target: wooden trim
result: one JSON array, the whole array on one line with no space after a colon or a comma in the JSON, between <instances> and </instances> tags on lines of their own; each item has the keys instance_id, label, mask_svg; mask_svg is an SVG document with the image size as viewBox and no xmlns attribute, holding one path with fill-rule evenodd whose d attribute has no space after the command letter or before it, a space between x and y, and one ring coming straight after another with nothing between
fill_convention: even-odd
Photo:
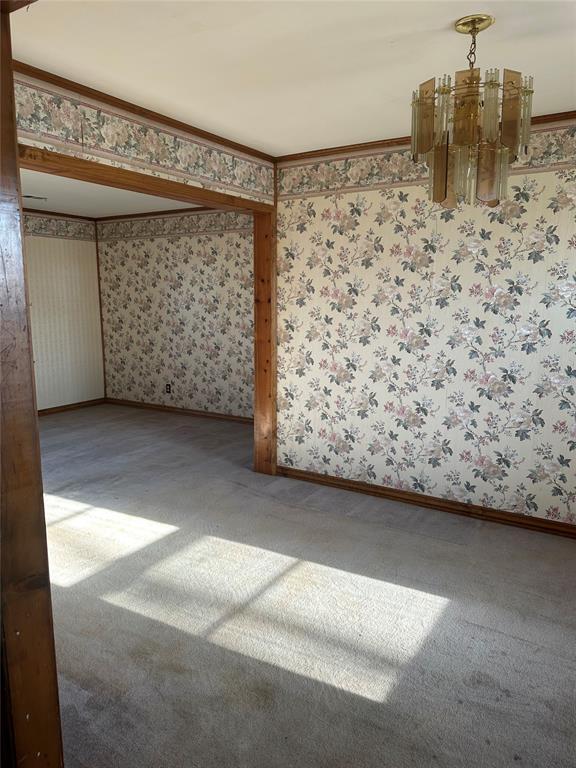
<instances>
[{"instance_id":1,"label":"wooden trim","mask_svg":"<svg viewBox=\"0 0 576 768\"><path fill-rule=\"evenodd\" d=\"M107 401L104 397L75 403L38 410L38 416L40 417L52 414L94 406L103 404Z\"/></svg>"},{"instance_id":2,"label":"wooden trim","mask_svg":"<svg viewBox=\"0 0 576 768\"><path fill-rule=\"evenodd\" d=\"M169 406L160 404L155 404L138 401L127 400L115 398L105 398L103 402L105 404L125 406L159 411L177 413L197 417L202 417L251 424L254 422L253 418L227 414Z\"/></svg>"},{"instance_id":3,"label":"wooden trim","mask_svg":"<svg viewBox=\"0 0 576 768\"><path fill-rule=\"evenodd\" d=\"M159 218L163 216L182 214L197 213L215 212L217 209L205 206L197 206L185 208L132 214L125 214L103 217L97 217L95 222L106 222L120 220L125 220L145 218Z\"/></svg>"},{"instance_id":4,"label":"wooden trim","mask_svg":"<svg viewBox=\"0 0 576 768\"><path fill-rule=\"evenodd\" d=\"M105 340L103 312L102 289L101 270L99 248L98 228L96 220L95 225L95 239L96 253L97 273L98 289L99 311L101 337L102 359L103 381L104 399L107 394L106 365Z\"/></svg>"},{"instance_id":5,"label":"wooden trim","mask_svg":"<svg viewBox=\"0 0 576 768\"><path fill-rule=\"evenodd\" d=\"M23 238L16 129L16 117L11 60L10 17L3 9L0 18L0 247L2 254L2 270L0 274L0 360L2 375L0 384L1 412L1 597L3 649L9 696L7 717L14 737L13 751L16 764L59 768L63 761L54 636L43 499L37 412L34 382L27 289L23 256Z\"/></svg>"},{"instance_id":6,"label":"wooden trim","mask_svg":"<svg viewBox=\"0 0 576 768\"><path fill-rule=\"evenodd\" d=\"M368 483L361 481L349 480L328 475L278 465L277 474L293 479L306 481L393 500L422 507L426 507L486 521L504 524L572 538L576 538L576 525L541 518L522 515L442 498Z\"/></svg>"},{"instance_id":7,"label":"wooden trim","mask_svg":"<svg viewBox=\"0 0 576 768\"><path fill-rule=\"evenodd\" d=\"M8 14L26 7L27 7L38 0L0 0L0 9L1 13Z\"/></svg>"},{"instance_id":8,"label":"wooden trim","mask_svg":"<svg viewBox=\"0 0 576 768\"><path fill-rule=\"evenodd\" d=\"M13 65L14 72L25 75L50 84L84 97L133 114L141 118L165 125L167 127L189 134L195 138L215 143L224 147L267 162L274 162L274 157L262 151L234 141L175 119L76 82L20 61L14 60Z\"/></svg>"},{"instance_id":9,"label":"wooden trim","mask_svg":"<svg viewBox=\"0 0 576 768\"><path fill-rule=\"evenodd\" d=\"M411 141L410 136L405 136L396 138L360 143L324 148L279 156L276 159L276 163L280 163L319 158L339 154L348 154L367 151L376 151L409 145Z\"/></svg>"},{"instance_id":10,"label":"wooden trim","mask_svg":"<svg viewBox=\"0 0 576 768\"><path fill-rule=\"evenodd\" d=\"M532 116L531 125L539 125L557 122L570 121L576 120L576 110L541 115L539 116Z\"/></svg>"},{"instance_id":11,"label":"wooden trim","mask_svg":"<svg viewBox=\"0 0 576 768\"><path fill-rule=\"evenodd\" d=\"M360 152L377 151L410 145L411 140L409 136L404 136L396 138L324 148L279 156L275 158L276 163L285 163L295 161L308 160L342 154L346 155ZM532 117L531 124L535 126L557 122L576 120L576 110Z\"/></svg>"},{"instance_id":12,"label":"wooden trim","mask_svg":"<svg viewBox=\"0 0 576 768\"><path fill-rule=\"evenodd\" d=\"M277 378L276 289L276 214L254 214L254 359L255 381L254 410L254 471L276 475L277 426L276 401Z\"/></svg>"},{"instance_id":13,"label":"wooden trim","mask_svg":"<svg viewBox=\"0 0 576 768\"><path fill-rule=\"evenodd\" d=\"M236 210L260 212L269 212L274 209L274 205L247 199L146 174L72 156L49 150L45 150L25 145L19 145L20 167L41 172L98 184L190 203L204 204L225 210Z\"/></svg>"},{"instance_id":14,"label":"wooden trim","mask_svg":"<svg viewBox=\"0 0 576 768\"><path fill-rule=\"evenodd\" d=\"M28 208L24 207L23 212L27 214L33 214L49 216L60 218L65 218L78 220L91 222L95 222L98 220L93 217L83 216L71 214L52 211L47 211L35 209Z\"/></svg>"}]
</instances>

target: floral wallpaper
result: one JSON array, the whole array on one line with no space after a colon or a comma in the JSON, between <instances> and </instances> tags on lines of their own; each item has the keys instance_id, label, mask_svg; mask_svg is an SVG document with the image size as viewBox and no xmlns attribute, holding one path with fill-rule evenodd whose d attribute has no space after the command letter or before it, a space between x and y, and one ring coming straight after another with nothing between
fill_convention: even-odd
<instances>
[{"instance_id":1,"label":"floral wallpaper","mask_svg":"<svg viewBox=\"0 0 576 768\"><path fill-rule=\"evenodd\" d=\"M57 217L52 214L48 215L40 213L25 213L23 217L24 229L24 235L95 241L95 228L93 220L84 220L73 218Z\"/></svg>"},{"instance_id":2,"label":"floral wallpaper","mask_svg":"<svg viewBox=\"0 0 576 768\"><path fill-rule=\"evenodd\" d=\"M243 213L213 211L215 212L193 214L189 213L151 217L131 218L98 222L98 236L100 240L126 239L160 237L164 236L169 237L227 231L252 231L253 223L253 215Z\"/></svg>"},{"instance_id":3,"label":"floral wallpaper","mask_svg":"<svg viewBox=\"0 0 576 768\"><path fill-rule=\"evenodd\" d=\"M377 152L370 151L342 157L284 164L280 169L278 193L280 197L298 197L333 191L356 190L426 181L428 173L425 165L413 163L409 149L387 149ZM528 155L515 164L516 168L538 168L564 163L567 158L576 156L576 126L563 127L533 131Z\"/></svg>"},{"instance_id":4,"label":"floral wallpaper","mask_svg":"<svg viewBox=\"0 0 576 768\"><path fill-rule=\"evenodd\" d=\"M314 190L334 183L344 185L337 194L282 199L279 205L278 278L279 379L278 461L282 465L576 524L576 131L554 131L554 141L535 139L531 161L541 172L512 176L509 200L494 209L468 205L449 212L428 202L423 186L409 184L350 192L345 181L330 181L331 162L318 162L318 176L311 180L309 167L280 172L281 191ZM349 177L356 187L373 178L369 163L361 173Z\"/></svg>"},{"instance_id":5,"label":"floral wallpaper","mask_svg":"<svg viewBox=\"0 0 576 768\"><path fill-rule=\"evenodd\" d=\"M274 172L272 163L245 155L158 125L77 97L60 89L19 78L15 79L15 92L18 135L27 144L69 153L179 181L266 202L274 202Z\"/></svg>"},{"instance_id":6,"label":"floral wallpaper","mask_svg":"<svg viewBox=\"0 0 576 768\"><path fill-rule=\"evenodd\" d=\"M233 213L189 214L98 223L98 233L107 397L117 398L246 417L253 416L253 229L251 216Z\"/></svg>"}]
</instances>

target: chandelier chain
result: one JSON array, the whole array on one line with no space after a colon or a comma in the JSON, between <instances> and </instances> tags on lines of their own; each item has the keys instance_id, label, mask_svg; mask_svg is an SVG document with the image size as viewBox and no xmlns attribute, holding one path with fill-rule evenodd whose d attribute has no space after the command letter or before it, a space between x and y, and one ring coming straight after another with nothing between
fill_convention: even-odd
<instances>
[{"instance_id":1,"label":"chandelier chain","mask_svg":"<svg viewBox=\"0 0 576 768\"><path fill-rule=\"evenodd\" d=\"M472 38L471 44L467 58L469 65L470 70L473 70L475 65L476 59L476 45L477 31L476 27L473 27L470 33Z\"/></svg>"}]
</instances>

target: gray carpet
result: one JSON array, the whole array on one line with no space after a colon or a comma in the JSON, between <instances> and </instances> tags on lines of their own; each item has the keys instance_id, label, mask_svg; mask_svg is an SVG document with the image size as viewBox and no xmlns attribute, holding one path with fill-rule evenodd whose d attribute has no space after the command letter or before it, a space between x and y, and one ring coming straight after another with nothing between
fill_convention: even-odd
<instances>
[{"instance_id":1,"label":"gray carpet","mask_svg":"<svg viewBox=\"0 0 576 768\"><path fill-rule=\"evenodd\" d=\"M251 428L246 425L114 406L100 406L41 418L43 461L64 736L67 768L404 768L409 766L443 768L568 768L575 765L576 594L576 547L573 541L286 479L256 475L250 471Z\"/></svg>"}]
</instances>

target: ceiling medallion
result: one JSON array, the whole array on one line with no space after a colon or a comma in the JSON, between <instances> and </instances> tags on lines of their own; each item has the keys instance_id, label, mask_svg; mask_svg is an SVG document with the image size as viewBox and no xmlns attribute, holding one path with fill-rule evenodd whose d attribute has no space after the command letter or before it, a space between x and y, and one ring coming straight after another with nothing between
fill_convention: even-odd
<instances>
[{"instance_id":1,"label":"ceiling medallion","mask_svg":"<svg viewBox=\"0 0 576 768\"><path fill-rule=\"evenodd\" d=\"M429 198L447 208L455 208L459 202L472 203L476 200L488 206L495 206L507 196L507 183L509 167L522 152L527 153L530 134L533 86L533 76L523 78L521 72L504 68L502 84L498 69L486 69L484 81L480 80L480 69L475 67L476 57L476 36L494 23L494 18L486 14L475 14L459 19L454 26L459 33L472 35L467 69L456 72L454 85L447 74L436 82L436 77L423 82L413 94L412 107L412 154L414 162L425 162L429 169Z\"/></svg>"}]
</instances>

